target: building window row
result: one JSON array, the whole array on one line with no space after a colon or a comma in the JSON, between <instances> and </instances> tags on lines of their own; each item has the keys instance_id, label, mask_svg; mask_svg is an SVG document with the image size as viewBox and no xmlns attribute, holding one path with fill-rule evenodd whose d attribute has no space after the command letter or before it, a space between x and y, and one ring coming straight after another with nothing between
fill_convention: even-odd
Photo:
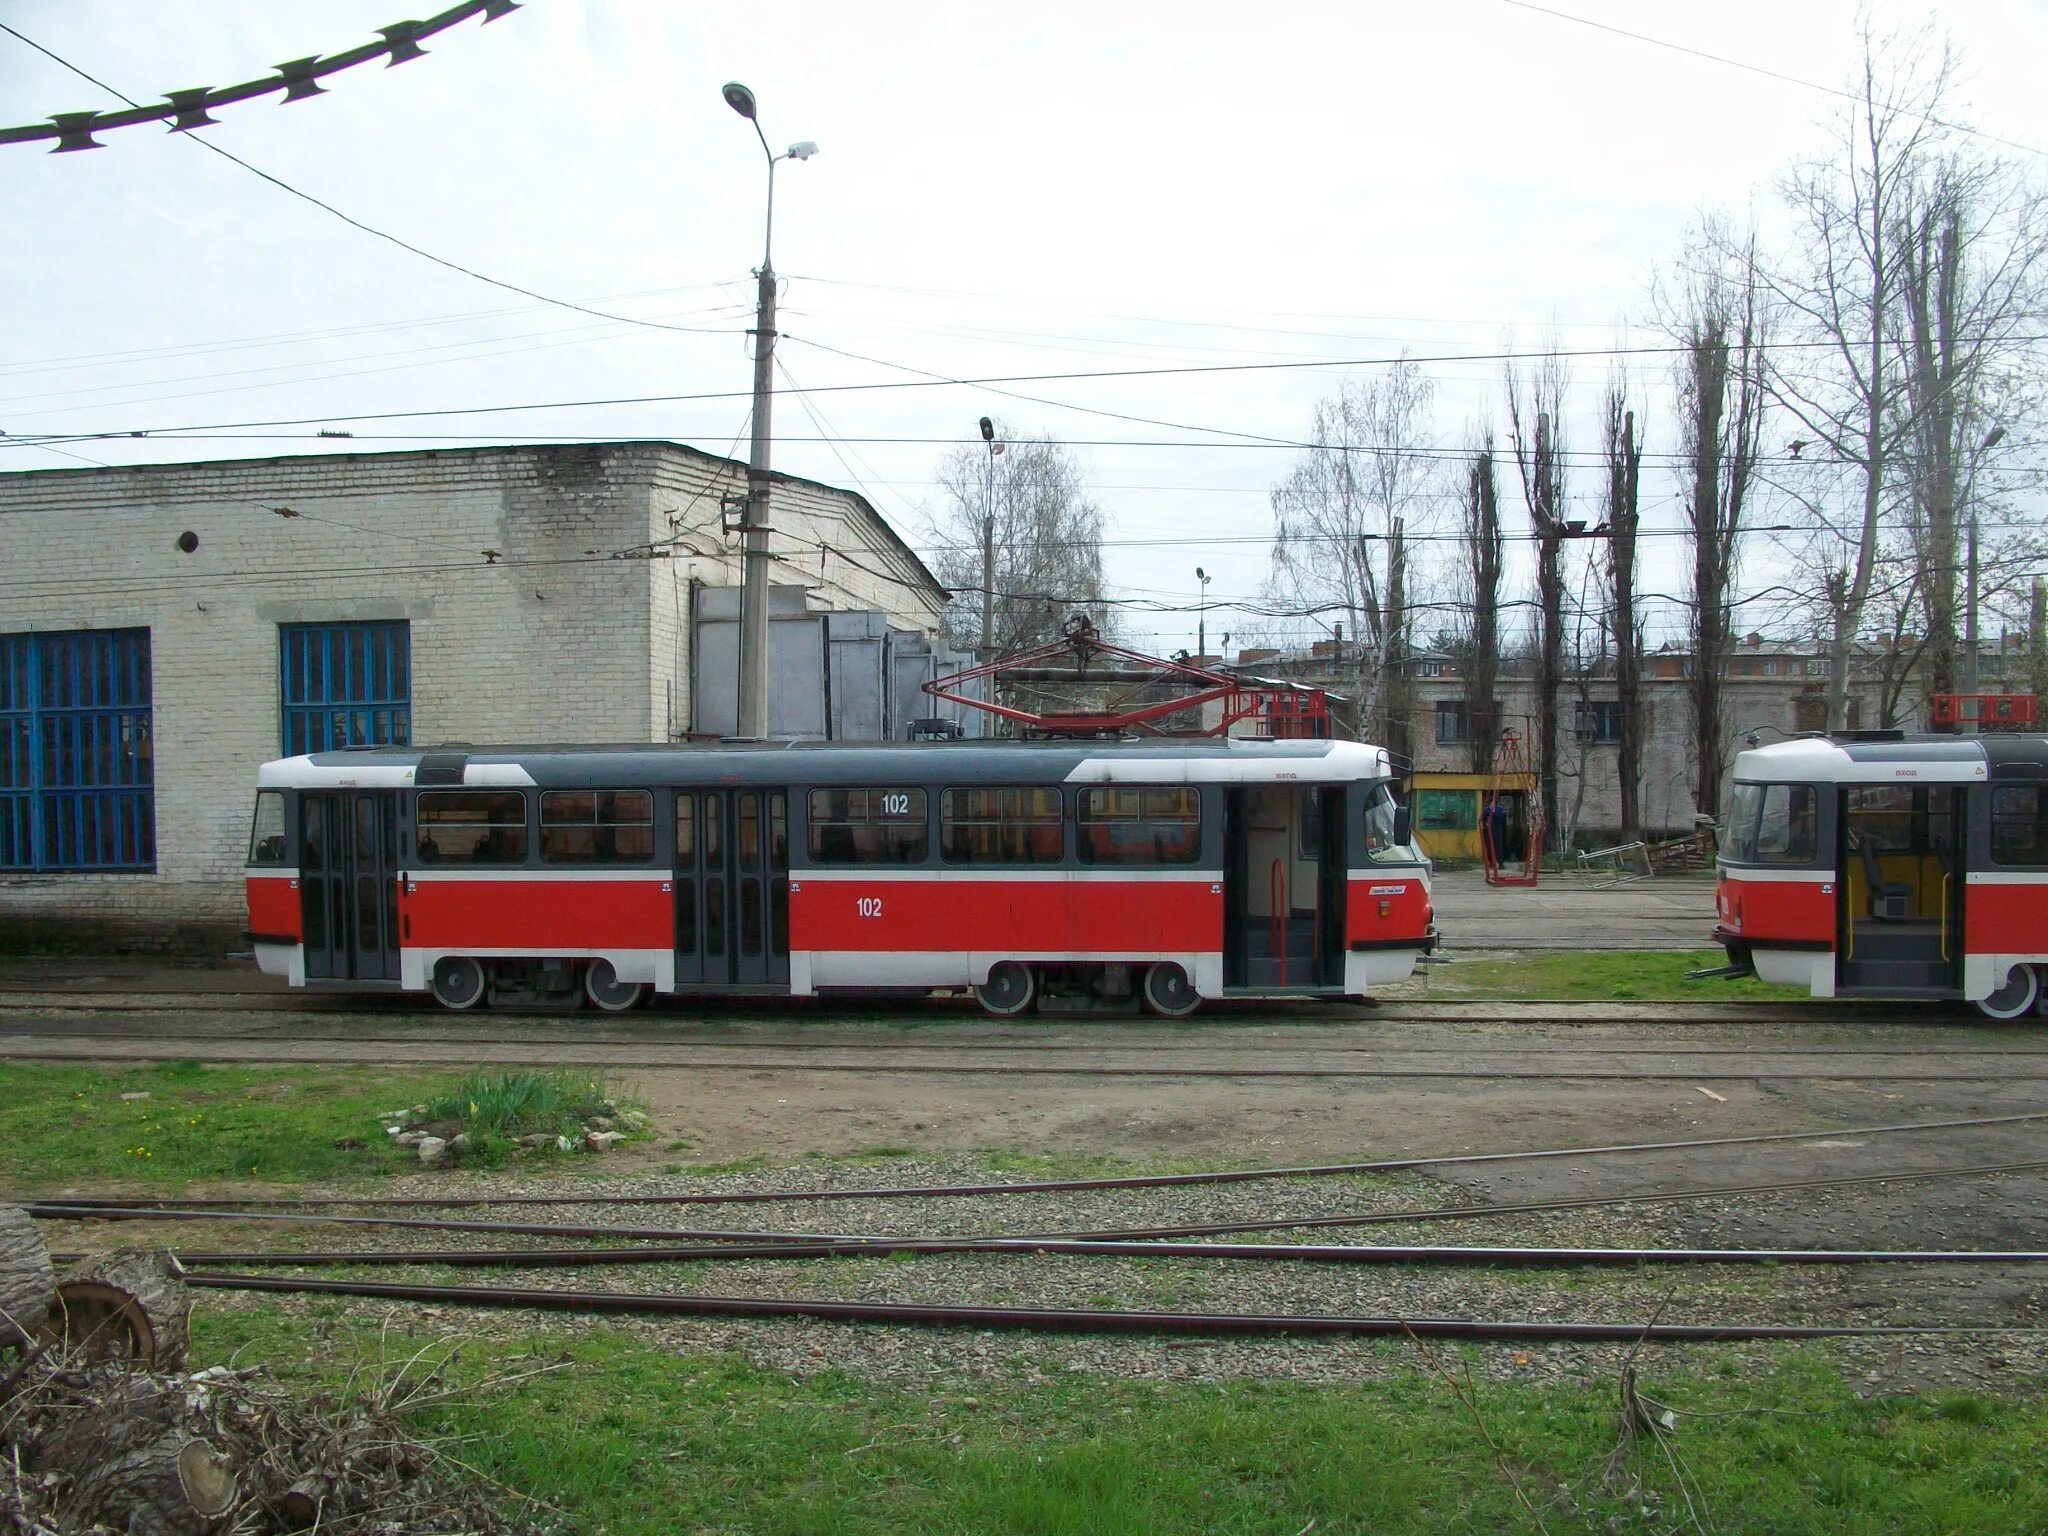
<instances>
[{"instance_id":1,"label":"building window row","mask_svg":"<svg viewBox=\"0 0 2048 1536\"><path fill-rule=\"evenodd\" d=\"M956 864L1057 864L1063 857L1066 819L1063 795L1057 788L1029 786L953 787L939 791L939 846L944 862ZM1200 853L1200 792L1187 786L1116 786L1081 789L1074 803L1078 857L1085 864L1179 864L1196 862ZM923 863L930 848L926 791L919 787L879 787L810 791L808 847L812 863L821 865Z\"/></svg>"}]
</instances>

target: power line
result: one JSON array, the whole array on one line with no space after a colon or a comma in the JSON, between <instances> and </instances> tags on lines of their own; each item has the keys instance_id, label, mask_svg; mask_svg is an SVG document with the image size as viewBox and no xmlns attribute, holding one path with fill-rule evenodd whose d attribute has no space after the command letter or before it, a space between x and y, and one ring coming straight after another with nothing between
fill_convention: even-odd
<instances>
[{"instance_id":1,"label":"power line","mask_svg":"<svg viewBox=\"0 0 2048 1536\"><path fill-rule=\"evenodd\" d=\"M1764 67L1559 10L1527 0L1501 0L1506 5L1664 49L1836 97L1860 106L1865 104L1858 94ZM2037 156L2048 157L2048 150L1908 109L1901 109L1905 114L1937 128L1982 139Z\"/></svg>"},{"instance_id":2,"label":"power line","mask_svg":"<svg viewBox=\"0 0 2048 1536\"><path fill-rule=\"evenodd\" d=\"M1488 362L1501 365L1557 359L1669 356L1685 352L1683 344L1601 348L1544 348L1531 350L1388 356L1258 363L1235 363L997 375L951 379L876 380L814 387L800 392L812 395L1107 379L1190 376L1392 366L1400 363L1433 364ZM352 422L412 420L536 411L745 399L749 390L714 391L339 414L175 426L40 434L56 442L128 437L134 438ZM1828 348L1829 342L1782 343L1778 350ZM1346 446L1274 440L1271 446L1339 448ZM2041 342L2048 335L2002 338L2014 342ZM958 441L954 439L858 439L862 441ZM1201 446L1197 444L1118 444L1114 446ZM1387 448L1388 452L1419 452L1409 448Z\"/></svg>"},{"instance_id":3,"label":"power line","mask_svg":"<svg viewBox=\"0 0 2048 1536\"><path fill-rule=\"evenodd\" d=\"M335 340L383 332L446 326L529 314L552 307L544 304L530 304L361 323L295 332L268 332L263 335L206 342L186 342L120 351L22 359L12 363L0 362L0 377L174 360L208 353L263 350L311 341ZM675 294L738 286L740 279L727 279L608 295L592 302L665 297Z\"/></svg>"},{"instance_id":4,"label":"power line","mask_svg":"<svg viewBox=\"0 0 2048 1536\"><path fill-rule=\"evenodd\" d=\"M667 331L725 335L742 333L737 329L683 326L612 313L543 293L490 275L444 257L364 221L258 167L209 140L192 136L188 131L211 123L205 108L284 88L287 101L318 92L317 77L362 59L389 55L394 65L421 53L413 39L482 12L487 23L517 8L515 0L473 0L424 23L402 23L382 30L388 41L318 61L307 59L304 75L311 89L299 90L288 72L271 81L203 94L191 104L180 106L175 95L162 109L147 108L49 48L0 21L1 30L134 109L130 114L79 114L93 120L70 131L85 133L85 143L60 144L60 148L93 148L89 134L97 129L177 115L176 131L256 177L361 231L462 276L553 306L613 322ZM54 136L55 128L48 133L0 129L0 142Z\"/></svg>"}]
</instances>

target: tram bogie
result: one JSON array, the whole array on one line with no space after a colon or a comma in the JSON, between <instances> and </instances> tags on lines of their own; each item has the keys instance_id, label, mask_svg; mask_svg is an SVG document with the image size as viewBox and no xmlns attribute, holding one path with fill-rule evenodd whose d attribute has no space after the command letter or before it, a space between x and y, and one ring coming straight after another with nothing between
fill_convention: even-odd
<instances>
[{"instance_id":1,"label":"tram bogie","mask_svg":"<svg viewBox=\"0 0 2048 1536\"><path fill-rule=\"evenodd\" d=\"M1717 939L1733 963L1769 982L1805 987L1813 996L1969 1001L1991 1018L2016 1018L2042 1007L2042 972L2048 960L2048 736L1964 737L1873 732L1796 739L1738 754L1717 871Z\"/></svg>"},{"instance_id":2,"label":"tram bogie","mask_svg":"<svg viewBox=\"0 0 2048 1536\"><path fill-rule=\"evenodd\" d=\"M970 990L993 1015L1124 1007L1180 1018L1208 999L1230 996L1353 996L1405 976L1434 944L1428 861L1412 847L1381 748L1310 739L1301 742L949 743L341 752L282 760L263 767L247 874L252 938L261 967L299 986L426 993L455 1009L525 1001L625 1011L652 994L806 995Z\"/></svg>"}]
</instances>

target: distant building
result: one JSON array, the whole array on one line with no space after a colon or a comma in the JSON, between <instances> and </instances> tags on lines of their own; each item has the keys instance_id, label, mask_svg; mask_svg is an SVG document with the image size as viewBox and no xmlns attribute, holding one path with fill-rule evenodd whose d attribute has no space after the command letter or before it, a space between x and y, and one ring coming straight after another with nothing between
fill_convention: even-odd
<instances>
[{"instance_id":1,"label":"distant building","mask_svg":"<svg viewBox=\"0 0 2048 1536\"><path fill-rule=\"evenodd\" d=\"M727 504L745 494L745 464L659 441L325 455L0 474L0 943L132 941L202 928L210 939L240 932L241 880L256 765L285 754L391 741L547 742L658 741L733 728L739 540L726 531ZM794 477L775 476L771 728L794 735L899 735L910 717L936 713L916 684L959 663L937 640L946 591L861 495Z\"/></svg>"},{"instance_id":2,"label":"distant building","mask_svg":"<svg viewBox=\"0 0 2048 1536\"><path fill-rule=\"evenodd\" d=\"M1612 673L1597 669L1589 677L1566 676L1559 689L1559 828L1579 846L1597 846L1618 840L1621 794L1616 767L1621 712ZM1830 662L1824 653L1751 635L1735 639L1723 686L1724 761L1729 761L1752 732L1767 740L1825 729ZM1471 720L1455 658L1421 653L1409 659L1415 704L1410 733L1415 771L1429 776L1428 827L1445 847L1477 845L1476 798L1437 776L1468 774L1475 765ZM1646 727L1638 801L1645 832L1654 838L1694 832L1694 754L1687 692L1691 655L1668 647L1645 656L1642 692ZM1859 647L1849 693L1849 728L1926 727L1927 705L1915 648ZM1349 693L1361 683L1361 659L1355 644L1323 640L1304 652L1245 650L1234 661L1235 670L1284 677ZM1495 702L1500 725L1518 731L1534 758L1535 689L1526 658L1504 658ZM2016 641L1987 644L1979 670L1984 691L2025 688L2023 653ZM1376 735L1368 717L1363 734Z\"/></svg>"}]
</instances>

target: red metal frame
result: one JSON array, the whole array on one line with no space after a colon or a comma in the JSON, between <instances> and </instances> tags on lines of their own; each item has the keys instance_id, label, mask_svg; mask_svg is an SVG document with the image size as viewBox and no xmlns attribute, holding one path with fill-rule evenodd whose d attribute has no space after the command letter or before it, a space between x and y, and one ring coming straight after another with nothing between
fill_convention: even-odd
<instances>
[{"instance_id":1,"label":"red metal frame","mask_svg":"<svg viewBox=\"0 0 2048 1536\"><path fill-rule=\"evenodd\" d=\"M1222 736L1246 718L1265 721L1264 737L1275 739L1328 738L1331 734L1327 692L1319 688L1245 679L1232 674L1145 654L1102 640L1092 624L1079 617L1068 624L1062 639L925 682L922 690L934 698L972 707L1047 735L1103 735L1139 731L1160 735ZM1026 667L1064 660L1075 665L1075 682L1088 682L1087 667L1102 660L1130 663L1152 671L1137 687L1176 681L1192 690L1174 698L1120 710L1049 712L1020 709L966 693L965 686ZM1164 731L1157 722L1191 711L1200 711L1213 701L1223 704L1217 723L1190 730Z\"/></svg>"},{"instance_id":2,"label":"red metal frame","mask_svg":"<svg viewBox=\"0 0 2048 1536\"><path fill-rule=\"evenodd\" d=\"M1973 724L1980 729L2001 729L2024 730L2036 728L2039 718L2039 701L2035 695L2022 693L1947 693L1933 695L1930 700L1931 723L1936 728Z\"/></svg>"},{"instance_id":3,"label":"red metal frame","mask_svg":"<svg viewBox=\"0 0 2048 1536\"><path fill-rule=\"evenodd\" d=\"M1481 805L1481 842L1486 883L1493 887L1533 887L1538 885L1546 828L1535 778L1530 769L1521 733L1512 728L1503 729L1495 757L1493 780ZM1511 787L1524 795L1525 855L1518 865L1502 863L1500 852L1485 833L1490 821L1488 813Z\"/></svg>"}]
</instances>

